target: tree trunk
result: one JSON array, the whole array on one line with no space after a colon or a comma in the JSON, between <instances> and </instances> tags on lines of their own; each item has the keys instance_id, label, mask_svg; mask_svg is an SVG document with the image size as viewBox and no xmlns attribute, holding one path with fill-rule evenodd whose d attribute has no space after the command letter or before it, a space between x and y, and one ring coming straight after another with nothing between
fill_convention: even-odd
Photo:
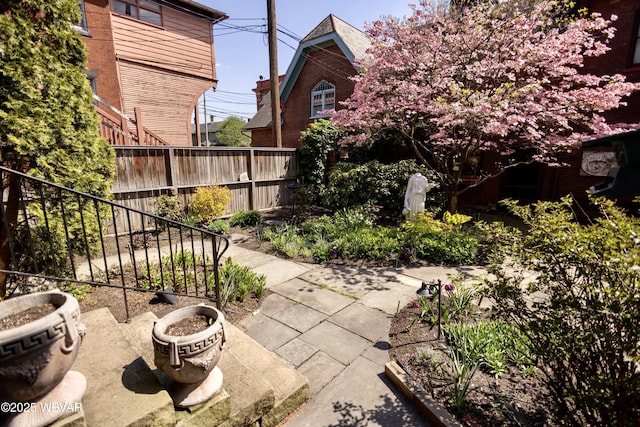
<instances>
[{"instance_id":1,"label":"tree trunk","mask_svg":"<svg viewBox=\"0 0 640 427\"><path fill-rule=\"evenodd\" d=\"M445 193L447 197L447 207L449 212L453 214L457 212L458 206L458 200L460 193L460 173L456 170L453 175L449 175L447 178L447 184L445 189Z\"/></svg>"},{"instance_id":2,"label":"tree trunk","mask_svg":"<svg viewBox=\"0 0 640 427\"><path fill-rule=\"evenodd\" d=\"M16 175L10 173L8 189L9 191L4 214L4 223L0 225L0 270L8 270L11 265L12 253L11 246L17 223L19 207L20 181ZM7 290L8 273L0 272L0 300L6 296Z\"/></svg>"},{"instance_id":3,"label":"tree trunk","mask_svg":"<svg viewBox=\"0 0 640 427\"><path fill-rule=\"evenodd\" d=\"M458 194L457 189L456 191L452 191L448 196L448 211L453 214L457 212L458 204Z\"/></svg>"}]
</instances>

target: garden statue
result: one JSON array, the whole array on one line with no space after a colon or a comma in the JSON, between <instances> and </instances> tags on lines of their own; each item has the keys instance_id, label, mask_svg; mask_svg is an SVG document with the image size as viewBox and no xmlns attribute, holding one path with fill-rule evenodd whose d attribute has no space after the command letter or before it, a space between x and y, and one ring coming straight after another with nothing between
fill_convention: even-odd
<instances>
[{"instance_id":1,"label":"garden statue","mask_svg":"<svg viewBox=\"0 0 640 427\"><path fill-rule=\"evenodd\" d=\"M403 214L407 220L412 221L415 219L418 213L424 212L425 206L426 194L433 188L437 186L437 184L429 183L428 179L420 173L416 173L410 177L407 185L407 189L405 194Z\"/></svg>"}]
</instances>

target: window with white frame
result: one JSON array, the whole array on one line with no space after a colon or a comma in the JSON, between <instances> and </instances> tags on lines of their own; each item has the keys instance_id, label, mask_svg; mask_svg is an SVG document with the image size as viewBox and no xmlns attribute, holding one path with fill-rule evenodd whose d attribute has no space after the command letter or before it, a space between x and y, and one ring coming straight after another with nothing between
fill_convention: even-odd
<instances>
[{"instance_id":1,"label":"window with white frame","mask_svg":"<svg viewBox=\"0 0 640 427\"><path fill-rule=\"evenodd\" d=\"M323 80L314 87L311 94L311 117L317 117L322 116L319 112L335 109L335 86L326 81Z\"/></svg>"},{"instance_id":2,"label":"window with white frame","mask_svg":"<svg viewBox=\"0 0 640 427\"><path fill-rule=\"evenodd\" d=\"M162 19L161 8L159 4L153 1L147 0L112 0L113 8L113 12L129 16L155 25L162 26Z\"/></svg>"}]
</instances>

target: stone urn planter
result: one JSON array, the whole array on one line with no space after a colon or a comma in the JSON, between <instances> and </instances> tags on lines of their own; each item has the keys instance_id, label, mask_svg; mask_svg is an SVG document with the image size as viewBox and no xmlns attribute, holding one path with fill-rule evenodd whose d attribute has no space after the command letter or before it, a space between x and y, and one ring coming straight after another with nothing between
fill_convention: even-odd
<instances>
[{"instance_id":1,"label":"stone urn planter","mask_svg":"<svg viewBox=\"0 0 640 427\"><path fill-rule=\"evenodd\" d=\"M186 408L203 403L215 395L221 387L223 375L217 364L225 344L224 318L223 313L211 306L201 304L178 309L164 316L155 323L152 334L152 339L154 347L154 359L156 367L164 373L171 381L167 388L176 406ZM208 319L208 326L198 332L186 335L172 335L167 332L171 326L182 321L203 316Z\"/></svg>"},{"instance_id":2,"label":"stone urn planter","mask_svg":"<svg viewBox=\"0 0 640 427\"><path fill-rule=\"evenodd\" d=\"M42 409L51 408L47 404L55 402L56 408L81 408L80 401L86 389L86 380L81 373L69 370L76 358L86 329L80 322L80 310L78 302L73 296L59 291L52 291L25 295L0 302L0 321L2 325L0 332L0 402L8 402L16 407L0 413L0 425L28 425L32 426L47 425L59 418L72 414L74 410L56 411Z\"/></svg>"}]
</instances>

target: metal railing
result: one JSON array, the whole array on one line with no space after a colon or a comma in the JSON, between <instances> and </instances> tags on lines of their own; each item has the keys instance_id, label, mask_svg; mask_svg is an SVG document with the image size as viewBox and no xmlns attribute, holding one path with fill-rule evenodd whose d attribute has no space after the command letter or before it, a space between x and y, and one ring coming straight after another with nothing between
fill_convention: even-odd
<instances>
[{"instance_id":1,"label":"metal railing","mask_svg":"<svg viewBox=\"0 0 640 427\"><path fill-rule=\"evenodd\" d=\"M2 202L0 208L0 280L4 280L7 295L28 291L35 277L67 286L108 286L122 289L122 302L125 306L126 320L130 319L127 292L138 291L153 292L162 291L185 296L214 300L220 309L219 265L222 256L229 246L227 239L212 232L121 205L108 200L48 182L0 166L0 176L2 184Z\"/></svg>"}]
</instances>

